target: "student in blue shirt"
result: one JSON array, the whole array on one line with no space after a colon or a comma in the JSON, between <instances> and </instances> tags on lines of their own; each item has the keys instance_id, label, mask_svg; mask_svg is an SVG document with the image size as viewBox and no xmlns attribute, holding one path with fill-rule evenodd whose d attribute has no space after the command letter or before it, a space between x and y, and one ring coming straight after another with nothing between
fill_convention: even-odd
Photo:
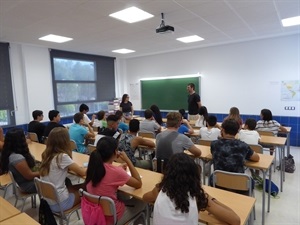
<instances>
[{"instance_id":1,"label":"student in blue shirt","mask_svg":"<svg viewBox=\"0 0 300 225\"><path fill-rule=\"evenodd\" d=\"M182 115L182 119L180 127L178 128L178 132L182 134L186 134L185 133L189 134L193 134L194 132L193 128L190 126L192 125L190 125L188 120L184 118L183 114L180 111L182 110L179 110L180 114Z\"/></svg>"},{"instance_id":2,"label":"student in blue shirt","mask_svg":"<svg viewBox=\"0 0 300 225\"><path fill-rule=\"evenodd\" d=\"M117 112L116 110L115 116L119 118L119 121L118 128L122 130L124 134L125 133L128 131L129 127L126 123L122 122L123 113L119 110Z\"/></svg>"}]
</instances>

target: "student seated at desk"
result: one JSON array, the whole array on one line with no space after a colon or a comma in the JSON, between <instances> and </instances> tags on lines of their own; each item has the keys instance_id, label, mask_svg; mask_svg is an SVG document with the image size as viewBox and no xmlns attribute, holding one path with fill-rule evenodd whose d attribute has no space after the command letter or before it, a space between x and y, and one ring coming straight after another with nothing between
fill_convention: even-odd
<instances>
[{"instance_id":1,"label":"student seated at desk","mask_svg":"<svg viewBox=\"0 0 300 225\"><path fill-rule=\"evenodd\" d=\"M32 132L37 134L38 139L41 144L43 142L42 138L44 134L44 131L46 126L42 123L40 122L42 121L44 117L43 115L43 111L39 110L34 110L32 113L33 121L31 121L28 125L28 132Z\"/></svg>"},{"instance_id":2,"label":"student seated at desk","mask_svg":"<svg viewBox=\"0 0 300 225\"><path fill-rule=\"evenodd\" d=\"M107 126L106 118L105 114L106 115L105 111L102 110L100 111L95 115L97 115L97 119L94 120L93 127L103 128L103 127L106 128Z\"/></svg>"},{"instance_id":3,"label":"student seated at desk","mask_svg":"<svg viewBox=\"0 0 300 225\"><path fill-rule=\"evenodd\" d=\"M188 120L184 118L184 117L180 111L179 109L179 113L182 115L182 119L180 127L178 128L178 132L182 134L193 134L194 132L194 131Z\"/></svg>"},{"instance_id":4,"label":"student seated at desk","mask_svg":"<svg viewBox=\"0 0 300 225\"><path fill-rule=\"evenodd\" d=\"M142 185L141 177L129 158L127 156L125 152L118 152L118 145L116 140L111 137L103 137L98 141L96 150L92 152L89 161L87 170L86 185L87 192L95 195L111 197L115 203L117 214L117 218L118 220L117 225L122 225L139 213L145 209L146 205L143 201L133 198L122 201L117 194L118 187L126 184L134 188L140 188ZM118 158L124 161L127 165L115 166L111 164ZM112 218L106 217L107 224L110 224ZM126 171L126 167L128 166L131 176Z\"/></svg>"},{"instance_id":5,"label":"student seated at desk","mask_svg":"<svg viewBox=\"0 0 300 225\"><path fill-rule=\"evenodd\" d=\"M119 118L117 116L113 115L109 115L106 120L107 120L107 127L105 128L100 128L98 132L98 134L114 137L115 139L119 139L121 135L122 131L123 130L118 129Z\"/></svg>"},{"instance_id":6,"label":"student seated at desk","mask_svg":"<svg viewBox=\"0 0 300 225\"><path fill-rule=\"evenodd\" d=\"M29 150L24 133L24 130L20 128L13 128L8 130L5 137L4 144L1 157L1 173L8 173L8 171L11 171L15 180L20 187L23 192L30 193L35 193L37 192L35 187L34 180L35 177L39 177L39 173L37 170L34 157L30 154Z\"/></svg>"},{"instance_id":7,"label":"student seated at desk","mask_svg":"<svg viewBox=\"0 0 300 225\"><path fill-rule=\"evenodd\" d=\"M257 123L255 119L249 118L245 121L244 128L245 129L241 129L238 134L238 139L250 145L252 145L250 144L256 145L259 143L260 137L259 133L255 130L256 126Z\"/></svg>"},{"instance_id":8,"label":"student seated at desk","mask_svg":"<svg viewBox=\"0 0 300 225\"><path fill-rule=\"evenodd\" d=\"M59 123L61 119L59 111L55 110L50 110L48 114L49 119L50 121L47 125L44 131L44 137L48 137L49 134L52 129L56 127L65 127Z\"/></svg>"},{"instance_id":9,"label":"student seated at desk","mask_svg":"<svg viewBox=\"0 0 300 225\"><path fill-rule=\"evenodd\" d=\"M123 132L124 133L128 131L129 127L126 123L122 122L123 114L120 110L117 110L115 114L115 116L119 119L118 128L119 130L120 128Z\"/></svg>"},{"instance_id":10,"label":"student seated at desk","mask_svg":"<svg viewBox=\"0 0 300 225\"><path fill-rule=\"evenodd\" d=\"M75 123L70 126L68 131L71 139L75 141L77 147L77 151L81 153L87 153L89 152L85 145L85 139L92 138L96 137L95 136L93 129L90 125L90 124L84 122L84 114L82 113L76 113L73 118ZM86 128L87 126L88 130Z\"/></svg>"},{"instance_id":11,"label":"student seated at desk","mask_svg":"<svg viewBox=\"0 0 300 225\"><path fill-rule=\"evenodd\" d=\"M207 126L208 114L207 108L205 106L201 106L199 109L199 117L197 121L196 119L195 126L196 127L205 127Z\"/></svg>"},{"instance_id":12,"label":"student seated at desk","mask_svg":"<svg viewBox=\"0 0 300 225\"><path fill-rule=\"evenodd\" d=\"M277 136L279 129L283 132L287 132L286 128L282 126L275 120L273 120L272 113L269 109L262 109L260 114L261 120L257 121L256 130L259 131L269 131L273 132L274 136ZM270 147L270 155L273 155L274 150L274 146L270 146L268 145L263 147Z\"/></svg>"},{"instance_id":13,"label":"student seated at desk","mask_svg":"<svg viewBox=\"0 0 300 225\"><path fill-rule=\"evenodd\" d=\"M252 150L249 145L242 141L234 138L238 132L240 127L238 122L234 119L226 119L222 124L222 128L221 132L222 138L212 142L211 145L211 154L212 154L214 170L221 170L231 172L240 173L244 173L244 161L246 160L255 161L259 161L259 155ZM212 181L212 179L209 180Z\"/></svg>"},{"instance_id":14,"label":"student seated at desk","mask_svg":"<svg viewBox=\"0 0 300 225\"><path fill-rule=\"evenodd\" d=\"M48 137L46 148L42 155L42 162L40 167L40 171L41 179L45 181L50 182L55 186L58 192L60 203L62 207L62 210L67 210L71 208L80 202L79 188L83 188L83 185L81 184L74 185L70 184L66 187L65 181L69 170L71 170L77 174L82 177L86 175L86 170L77 164L72 160L72 152L70 149L70 138L67 129L59 127L52 129ZM58 204L48 199L47 201L50 207L53 212L59 212Z\"/></svg>"},{"instance_id":15,"label":"student seated at desk","mask_svg":"<svg viewBox=\"0 0 300 225\"><path fill-rule=\"evenodd\" d=\"M140 126L140 132L151 133L153 133L155 135L161 131L161 127L155 120L153 116L153 114L152 110L148 109L144 111L145 120L141 121Z\"/></svg>"},{"instance_id":16,"label":"student seated at desk","mask_svg":"<svg viewBox=\"0 0 300 225\"><path fill-rule=\"evenodd\" d=\"M147 169L152 169L152 164L151 160L144 160L136 158L134 155L139 145L142 145L147 147L151 149L155 148L155 144L153 141L142 138L144 137L136 136L139 129L140 122L136 119L132 119L129 123L129 128L128 132L121 135L119 142L119 146L118 146L120 151L124 151L132 162L135 167L137 167Z\"/></svg>"},{"instance_id":17,"label":"student seated at desk","mask_svg":"<svg viewBox=\"0 0 300 225\"><path fill-rule=\"evenodd\" d=\"M89 112L89 107L85 104L81 104L79 108L79 112L83 114L84 116L84 123L89 124L91 126L93 126L94 121L96 117L96 115L94 114L92 115L92 119L89 119L88 115L87 117L87 113Z\"/></svg>"},{"instance_id":18,"label":"student seated at desk","mask_svg":"<svg viewBox=\"0 0 300 225\"><path fill-rule=\"evenodd\" d=\"M174 154L182 152L185 150L189 150L195 157L197 157L201 155L201 150L197 148L190 138L185 135L178 133L178 129L181 123L182 117L180 113L178 112L169 112L167 115L167 129L157 135L156 140L157 147L156 148L156 156L159 164L159 161L164 160L164 167L167 163L167 160Z\"/></svg>"},{"instance_id":19,"label":"student seated at desk","mask_svg":"<svg viewBox=\"0 0 300 225\"><path fill-rule=\"evenodd\" d=\"M236 107L231 107L229 113L230 114L226 117L225 117L223 121L230 119L233 119L237 121L240 127L241 130L243 123L242 117L241 119L240 114L240 113L238 108Z\"/></svg>"},{"instance_id":20,"label":"student seated at desk","mask_svg":"<svg viewBox=\"0 0 300 225\"><path fill-rule=\"evenodd\" d=\"M221 133L220 129L216 127L217 121L217 117L212 115L208 117L207 122L208 127L201 127L199 131L201 141L202 140L212 140L210 141L217 140L220 136L221 138Z\"/></svg>"},{"instance_id":21,"label":"student seated at desk","mask_svg":"<svg viewBox=\"0 0 300 225\"><path fill-rule=\"evenodd\" d=\"M198 212L206 210L220 220L227 224L236 225L240 225L240 219L236 213L232 210L204 192L203 188L201 186L201 179L200 170L194 160L184 153L176 153L171 158L163 173L164 175L161 183L157 184L152 191L144 194L143 200L150 203L154 203L153 220L153 225L162 225L166 224L179 225L198 225L199 216Z\"/></svg>"}]
</instances>

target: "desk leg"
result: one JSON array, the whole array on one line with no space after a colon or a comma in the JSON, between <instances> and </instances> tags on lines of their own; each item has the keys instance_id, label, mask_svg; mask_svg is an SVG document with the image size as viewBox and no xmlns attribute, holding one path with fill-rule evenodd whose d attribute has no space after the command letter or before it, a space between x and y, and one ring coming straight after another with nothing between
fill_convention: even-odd
<instances>
[{"instance_id":1,"label":"desk leg","mask_svg":"<svg viewBox=\"0 0 300 225\"><path fill-rule=\"evenodd\" d=\"M287 157L290 153L290 132L288 132L287 135Z\"/></svg>"},{"instance_id":2,"label":"desk leg","mask_svg":"<svg viewBox=\"0 0 300 225\"><path fill-rule=\"evenodd\" d=\"M150 206L151 205L147 204L146 209L146 225L150 225Z\"/></svg>"},{"instance_id":3,"label":"desk leg","mask_svg":"<svg viewBox=\"0 0 300 225\"><path fill-rule=\"evenodd\" d=\"M263 182L262 197L262 225L266 224L265 223L265 194L266 178L266 171L264 170L262 170L263 176Z\"/></svg>"},{"instance_id":4,"label":"desk leg","mask_svg":"<svg viewBox=\"0 0 300 225\"><path fill-rule=\"evenodd\" d=\"M269 188L268 193L268 207L267 211L269 214L270 210L270 203L271 189L272 174L272 168L271 167L273 166L270 166L269 171L269 183L268 190Z\"/></svg>"},{"instance_id":5,"label":"desk leg","mask_svg":"<svg viewBox=\"0 0 300 225\"><path fill-rule=\"evenodd\" d=\"M206 160L205 159L200 160L202 161L202 166L203 164L202 169L202 182L205 186L206 182L206 178L205 176L206 172L205 170ZM209 181L208 184L209 186Z\"/></svg>"},{"instance_id":6,"label":"desk leg","mask_svg":"<svg viewBox=\"0 0 300 225\"><path fill-rule=\"evenodd\" d=\"M285 159L284 161L285 150L284 146L280 146L280 152L279 150L280 156L280 189L282 193L283 191L283 182L285 179Z\"/></svg>"}]
</instances>

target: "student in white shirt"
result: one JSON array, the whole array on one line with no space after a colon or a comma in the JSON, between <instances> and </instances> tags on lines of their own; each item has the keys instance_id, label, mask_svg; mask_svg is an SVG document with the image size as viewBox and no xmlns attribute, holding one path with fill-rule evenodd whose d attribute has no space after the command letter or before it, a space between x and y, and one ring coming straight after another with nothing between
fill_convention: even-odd
<instances>
[{"instance_id":1,"label":"student in white shirt","mask_svg":"<svg viewBox=\"0 0 300 225\"><path fill-rule=\"evenodd\" d=\"M217 140L220 136L221 138L221 133L220 129L216 127L217 121L217 117L212 115L208 117L207 122L208 127L201 127L199 132L201 141L202 140L212 140L210 141Z\"/></svg>"},{"instance_id":2,"label":"student in white shirt","mask_svg":"<svg viewBox=\"0 0 300 225\"><path fill-rule=\"evenodd\" d=\"M244 129L241 129L238 134L238 139L239 139L244 142L248 144L258 144L260 137L259 133L255 130L257 124L255 119L249 118L245 121Z\"/></svg>"},{"instance_id":3,"label":"student in white shirt","mask_svg":"<svg viewBox=\"0 0 300 225\"><path fill-rule=\"evenodd\" d=\"M162 181L154 187L152 191L144 194L143 199L146 202L154 203L153 220L153 225L163 225L167 224L178 225L198 225L199 215L199 211L207 210L207 211L225 224L234 225L240 225L240 219L234 211L221 203L211 196L204 192L203 188L201 186L201 182L200 169L191 157L184 153L177 153L171 157L164 171L164 175Z\"/></svg>"},{"instance_id":4,"label":"student in white shirt","mask_svg":"<svg viewBox=\"0 0 300 225\"><path fill-rule=\"evenodd\" d=\"M205 106L201 106L199 109L199 115L200 115L198 120L195 122L195 126L198 127L206 127L207 125L208 115L208 111L206 107Z\"/></svg>"}]
</instances>

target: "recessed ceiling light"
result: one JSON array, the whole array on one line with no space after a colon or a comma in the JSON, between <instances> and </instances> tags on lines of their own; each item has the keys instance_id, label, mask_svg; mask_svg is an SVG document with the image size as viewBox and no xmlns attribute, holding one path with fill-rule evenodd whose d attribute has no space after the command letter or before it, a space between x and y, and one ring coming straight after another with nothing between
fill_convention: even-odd
<instances>
[{"instance_id":1,"label":"recessed ceiling light","mask_svg":"<svg viewBox=\"0 0 300 225\"><path fill-rule=\"evenodd\" d=\"M120 20L130 23L138 22L144 20L148 19L153 17L153 15L140 9L136 7L131 7L126 9L110 14L109 16L113 17Z\"/></svg>"},{"instance_id":2,"label":"recessed ceiling light","mask_svg":"<svg viewBox=\"0 0 300 225\"><path fill-rule=\"evenodd\" d=\"M126 49L119 49L111 51L113 52L122 54L126 54L136 52L134 50Z\"/></svg>"},{"instance_id":3,"label":"recessed ceiling light","mask_svg":"<svg viewBox=\"0 0 300 225\"><path fill-rule=\"evenodd\" d=\"M189 36L175 39L182 42L187 43L195 42L204 40L203 38L196 35L191 35L193 36Z\"/></svg>"},{"instance_id":4,"label":"recessed ceiling light","mask_svg":"<svg viewBox=\"0 0 300 225\"><path fill-rule=\"evenodd\" d=\"M293 26L298 25L300 25L300 16L295 16L297 17L292 17L284 19L281 20L283 27Z\"/></svg>"},{"instance_id":5,"label":"recessed ceiling light","mask_svg":"<svg viewBox=\"0 0 300 225\"><path fill-rule=\"evenodd\" d=\"M43 37L39 38L39 40L54 42L58 43L62 43L73 40L73 38L66 37L50 34L48 35L47 35Z\"/></svg>"}]
</instances>

